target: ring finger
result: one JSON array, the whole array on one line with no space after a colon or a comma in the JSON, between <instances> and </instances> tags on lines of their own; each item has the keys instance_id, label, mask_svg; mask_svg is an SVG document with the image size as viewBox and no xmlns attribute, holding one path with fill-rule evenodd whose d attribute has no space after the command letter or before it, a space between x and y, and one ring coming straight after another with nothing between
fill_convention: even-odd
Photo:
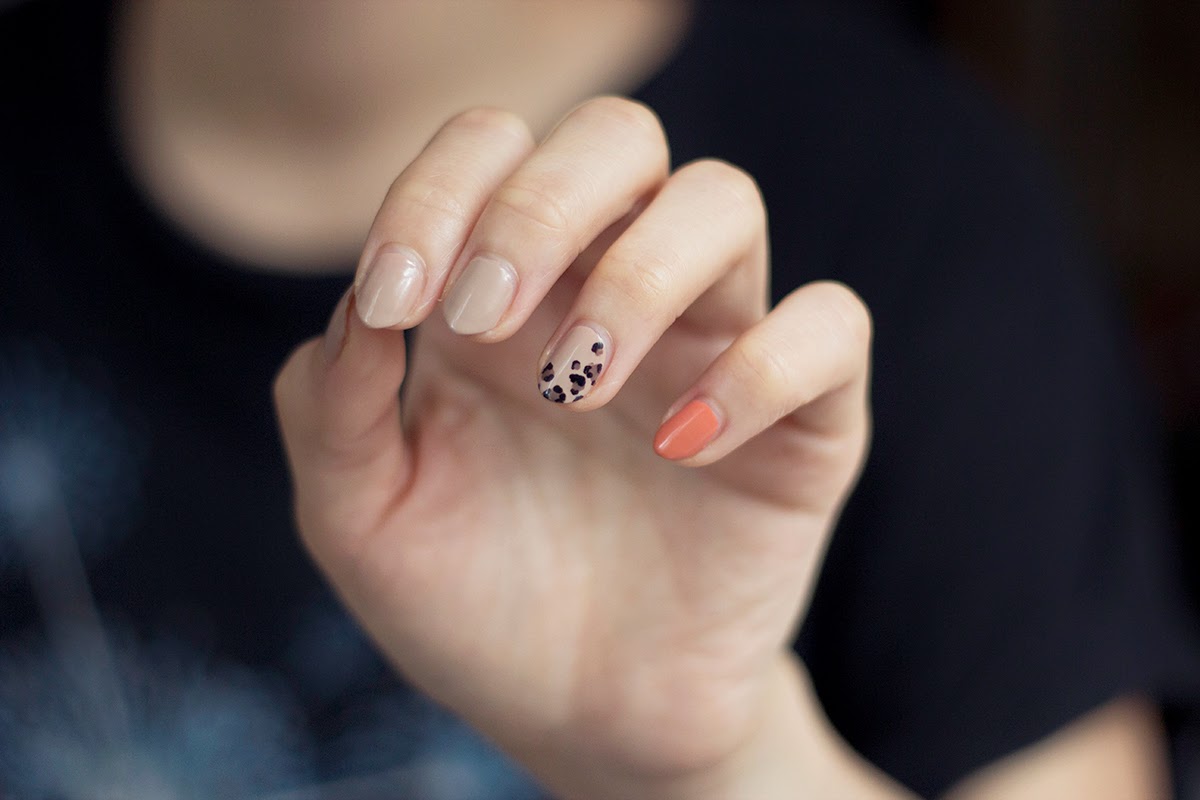
<instances>
[{"instance_id":1,"label":"ring finger","mask_svg":"<svg viewBox=\"0 0 1200 800\"><path fill-rule=\"evenodd\" d=\"M723 161L703 160L686 165L673 174L643 213L639 215L597 263L538 363L539 390L544 398L583 410L595 409L612 398L662 334L682 317L705 334L735 336L765 315L767 298L767 249L765 208L756 184L745 172Z\"/></svg>"}]
</instances>

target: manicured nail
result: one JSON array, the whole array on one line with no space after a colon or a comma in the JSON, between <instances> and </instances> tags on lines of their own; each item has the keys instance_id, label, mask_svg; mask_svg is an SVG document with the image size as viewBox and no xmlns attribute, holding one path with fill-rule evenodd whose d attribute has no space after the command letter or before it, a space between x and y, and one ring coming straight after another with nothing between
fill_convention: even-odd
<instances>
[{"instance_id":1,"label":"manicured nail","mask_svg":"<svg viewBox=\"0 0 1200 800\"><path fill-rule=\"evenodd\" d=\"M416 304L425 283L425 265L419 254L407 246L393 244L382 247L375 256L357 292L356 310L364 324L373 328L386 328L402 323Z\"/></svg>"},{"instance_id":2,"label":"manicured nail","mask_svg":"<svg viewBox=\"0 0 1200 800\"><path fill-rule=\"evenodd\" d=\"M591 392L610 356L610 349L605 337L594 328L584 325L578 325L570 330L556 345L541 368L538 387L540 392L545 399L558 403L571 403L583 399Z\"/></svg>"},{"instance_id":3,"label":"manicured nail","mask_svg":"<svg viewBox=\"0 0 1200 800\"><path fill-rule=\"evenodd\" d=\"M509 306L515 293L517 280L516 274L511 265L500 259L489 256L478 256L473 258L445 297L443 311L446 321L454 332L465 335L483 333L495 327Z\"/></svg>"},{"instance_id":4,"label":"manicured nail","mask_svg":"<svg viewBox=\"0 0 1200 800\"><path fill-rule=\"evenodd\" d=\"M324 350L327 361L331 363L340 355L345 339L349 318L350 305L354 294L353 286L342 295L331 316L324 337Z\"/></svg>"},{"instance_id":5,"label":"manicured nail","mask_svg":"<svg viewBox=\"0 0 1200 800\"><path fill-rule=\"evenodd\" d=\"M654 449L662 457L671 460L679 460L689 458L697 454L714 439L720 427L720 422L716 414L708 404L700 400L692 400L662 425L655 436Z\"/></svg>"}]
</instances>

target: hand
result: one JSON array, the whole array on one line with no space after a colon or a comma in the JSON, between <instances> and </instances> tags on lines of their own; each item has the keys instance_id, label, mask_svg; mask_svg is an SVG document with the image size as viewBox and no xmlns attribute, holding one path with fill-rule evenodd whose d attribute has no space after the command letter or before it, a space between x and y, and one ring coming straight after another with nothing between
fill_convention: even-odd
<instances>
[{"instance_id":1,"label":"hand","mask_svg":"<svg viewBox=\"0 0 1200 800\"><path fill-rule=\"evenodd\" d=\"M631 101L602 97L578 107L536 148L525 124L503 112L476 109L451 120L394 182L373 224L353 290L334 313L327 336L299 347L277 377L276 401L295 484L297 520L304 540L339 592L392 661L410 680L490 736L564 797L673 796L668 787L702 784L742 755L773 713L791 639L837 513L857 474L868 435L869 316L855 294L835 283L802 286L767 314L768 251L763 203L752 178L720 160L697 161L669 174L666 138L653 112ZM442 295L444 317L423 324L408 378L402 333L429 317Z\"/></svg>"}]
</instances>

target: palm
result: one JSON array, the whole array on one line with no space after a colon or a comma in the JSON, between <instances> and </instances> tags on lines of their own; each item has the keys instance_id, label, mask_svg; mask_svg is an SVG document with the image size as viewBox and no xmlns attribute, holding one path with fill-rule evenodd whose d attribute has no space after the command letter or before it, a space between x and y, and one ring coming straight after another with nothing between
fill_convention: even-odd
<instances>
[{"instance_id":1,"label":"palm","mask_svg":"<svg viewBox=\"0 0 1200 800\"><path fill-rule=\"evenodd\" d=\"M394 183L368 236L366 270L354 291L360 314L335 311L326 338L294 353L276 387L294 477L300 527L318 560L384 650L417 685L461 714L556 785L593 770L699 773L704 762L725 759L755 726L763 692L805 596L834 516L864 450L869 318L859 299L843 287L816 283L793 292L768 314L764 306L768 269L765 209L753 178L727 163L701 159L669 174L666 141L652 111L620 98L598 98L574 110L538 148L510 115L480 110L452 119ZM561 323L553 381L598 337L607 341L604 378L569 409L537 396L537 358ZM704 416L689 445L663 451L693 468L660 459L650 443L664 413L682 395ZM424 324L411 372L405 377L402 329L426 320L437 297L453 330L503 342L487 345L450 333L441 320ZM692 423L682 411L665 428L683 431ZM574 759L572 778L549 774ZM403 383L406 401L398 414L395 390ZM429 269L460 262L452 276ZM535 768L545 753L557 767Z\"/></svg>"},{"instance_id":2,"label":"palm","mask_svg":"<svg viewBox=\"0 0 1200 800\"><path fill-rule=\"evenodd\" d=\"M740 695L787 636L834 508L804 508L801 497L766 496L767 476L794 475L808 457L798 432L780 424L714 466L689 470L656 457L648 443L667 405L728 343L728 338L676 326L668 331L615 400L602 410L579 415L543 401L533 389L537 352L562 310L551 297L516 337L499 345L481 345L453 336L441 324L426 325L407 385L406 416L418 471L401 503L376 487L364 487L364 496L385 497L391 510L357 557L361 589L376 599L368 622L411 678L440 699L461 708L462 694L488 684L490 697L473 702L485 730L492 719L532 721L525 735L585 725L592 737L608 738L628 755L671 748L671 732L689 731L688 715L707 717L747 706ZM823 473L836 492L821 487L820 496L835 499L852 477L854 457ZM720 728L735 736L739 719L730 719ZM659 703L666 694L690 699L682 703Z\"/></svg>"}]
</instances>

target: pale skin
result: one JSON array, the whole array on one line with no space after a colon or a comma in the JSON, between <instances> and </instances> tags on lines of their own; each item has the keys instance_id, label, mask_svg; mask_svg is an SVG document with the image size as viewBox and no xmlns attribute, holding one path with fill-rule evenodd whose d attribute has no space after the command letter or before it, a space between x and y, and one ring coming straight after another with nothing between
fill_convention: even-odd
<instances>
[{"instance_id":1,"label":"pale skin","mask_svg":"<svg viewBox=\"0 0 1200 800\"><path fill-rule=\"evenodd\" d=\"M805 285L768 311L766 212L752 176L716 159L668 170L668 143L652 110L619 97L652 70L685 31L686 6L577 0L570 4L491 0L487 3L340 4L334 30L315 5L143 3L122 20L120 84L127 148L145 188L168 213L214 247L283 269L318 269L341 258L360 262L354 285L322 336L299 347L278 376L275 397L295 483L299 530L317 562L387 656L409 679L485 733L562 798L900 798L907 793L847 748L826 720L789 648L841 504L851 490L869 438L870 316L852 290L830 282ZM1166 798L1162 732L1148 703L1125 697L961 782L952 798ZM588 396L567 406L548 403L534 389L547 348L579 320L604 330L611 360ZM506 259L516 274L516 292L493 327L466 337L445 323L439 302L479 253ZM398 245L420 256L419 286L390 319L374 318L364 286L376 255ZM660 422L697 396L715 409L719 431L695 456L666 460L650 446ZM466 7L490 10L443 51L426 45ZM402 330L419 326L419 346L407 375ZM500 59L487 43L520 38L520 55Z\"/></svg>"}]
</instances>

